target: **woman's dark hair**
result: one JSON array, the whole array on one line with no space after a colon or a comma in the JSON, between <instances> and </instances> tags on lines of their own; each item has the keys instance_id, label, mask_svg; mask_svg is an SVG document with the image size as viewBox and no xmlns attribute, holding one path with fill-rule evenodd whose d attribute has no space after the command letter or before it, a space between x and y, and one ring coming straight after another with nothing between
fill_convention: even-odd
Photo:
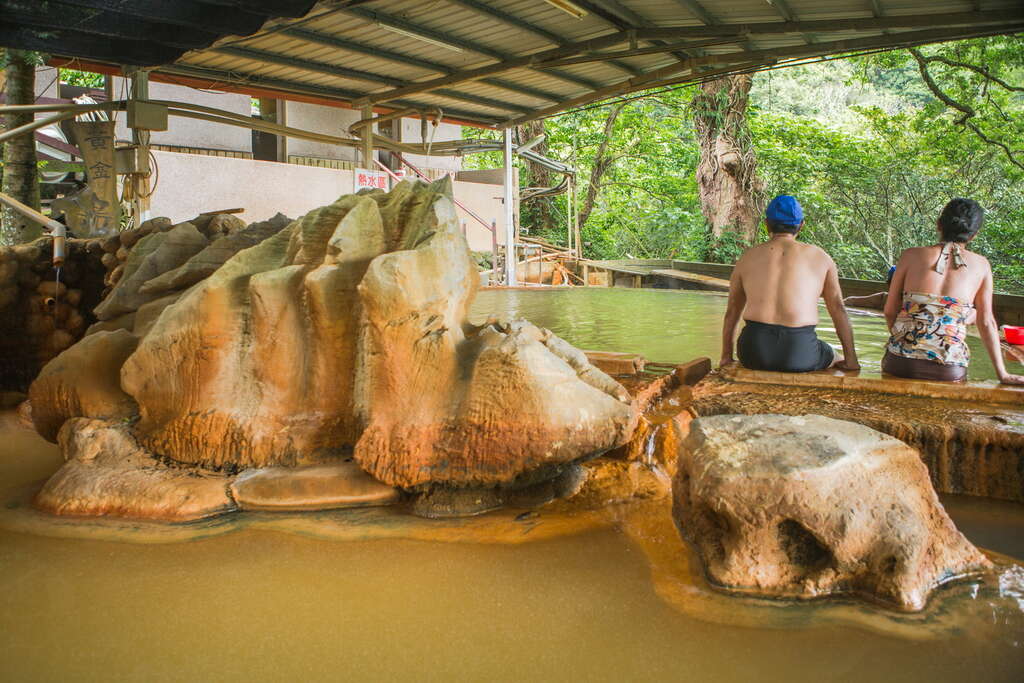
<instances>
[{"instance_id":1,"label":"woman's dark hair","mask_svg":"<svg viewBox=\"0 0 1024 683\"><path fill-rule=\"evenodd\" d=\"M953 198L944 208L938 219L943 241L965 243L975 236L983 224L984 211L980 204L972 199L962 198Z\"/></svg>"}]
</instances>

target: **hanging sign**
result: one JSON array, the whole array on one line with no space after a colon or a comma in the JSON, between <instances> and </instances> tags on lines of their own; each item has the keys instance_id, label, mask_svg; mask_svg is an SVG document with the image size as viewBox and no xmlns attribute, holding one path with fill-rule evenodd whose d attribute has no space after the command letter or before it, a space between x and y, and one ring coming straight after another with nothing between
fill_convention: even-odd
<instances>
[{"instance_id":1,"label":"hanging sign","mask_svg":"<svg viewBox=\"0 0 1024 683\"><path fill-rule=\"evenodd\" d=\"M114 157L114 121L75 121L70 124L72 136L83 156L88 186L92 194L91 206L83 207L85 213L83 220L89 236L106 235L116 233L119 226L119 204L117 190L117 174Z\"/></svg>"},{"instance_id":2,"label":"hanging sign","mask_svg":"<svg viewBox=\"0 0 1024 683\"><path fill-rule=\"evenodd\" d=\"M357 192L362 189L378 189L386 191L390 189L389 177L386 172L379 170L361 169L357 167L354 171L354 191Z\"/></svg>"}]
</instances>

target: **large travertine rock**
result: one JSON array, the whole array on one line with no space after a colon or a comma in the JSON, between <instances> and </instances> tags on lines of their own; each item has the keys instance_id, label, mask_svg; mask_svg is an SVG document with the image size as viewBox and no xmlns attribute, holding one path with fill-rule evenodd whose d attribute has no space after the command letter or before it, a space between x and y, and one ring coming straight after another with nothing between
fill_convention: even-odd
<instances>
[{"instance_id":1,"label":"large travertine rock","mask_svg":"<svg viewBox=\"0 0 1024 683\"><path fill-rule=\"evenodd\" d=\"M140 448L124 426L106 421L76 418L66 422L60 431L59 442L67 462L44 486L34 499L37 507L56 514L87 516L112 516L180 522L190 521L220 514L237 509L227 492L230 478L220 473L168 467Z\"/></svg>"},{"instance_id":2,"label":"large travertine rock","mask_svg":"<svg viewBox=\"0 0 1024 683\"><path fill-rule=\"evenodd\" d=\"M117 419L132 416L138 411L135 401L122 390L119 381L120 369L127 357L135 350L137 338L125 330L101 331L86 337L57 356L46 365L30 387L29 396L32 406L32 417L36 430L46 439L55 442L64 422L73 417L83 417Z\"/></svg>"},{"instance_id":3,"label":"large travertine rock","mask_svg":"<svg viewBox=\"0 0 1024 683\"><path fill-rule=\"evenodd\" d=\"M374 192L345 196L240 252L162 311L121 370L121 387L138 401L141 418L134 430L139 442L151 451L183 463L230 469L332 463L352 452L361 467L386 485L410 488L428 484L483 486L509 483L526 472L567 463L608 450L627 441L638 415L623 387L588 363L584 355L548 332L522 322L489 325L475 330L466 324L467 311L478 286L478 276L457 221L448 180L431 185L403 181L390 193Z\"/></svg>"},{"instance_id":4,"label":"large travertine rock","mask_svg":"<svg viewBox=\"0 0 1024 683\"><path fill-rule=\"evenodd\" d=\"M673 486L674 512L681 534L700 554L711 582L725 588L770 596L813 597L835 593L854 592L908 609L922 609L932 588L955 577L992 567L990 562L960 534L939 503L919 454L898 440L858 424L818 416L726 415L695 419L680 452Z\"/></svg>"}]
</instances>

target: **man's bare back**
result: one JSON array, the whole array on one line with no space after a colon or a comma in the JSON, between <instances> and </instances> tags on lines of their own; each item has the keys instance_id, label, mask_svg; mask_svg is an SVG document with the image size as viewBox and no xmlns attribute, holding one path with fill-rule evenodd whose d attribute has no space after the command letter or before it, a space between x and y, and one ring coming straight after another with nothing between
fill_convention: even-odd
<instances>
[{"instance_id":1,"label":"man's bare back","mask_svg":"<svg viewBox=\"0 0 1024 683\"><path fill-rule=\"evenodd\" d=\"M736 328L741 316L746 322L739 341L740 361L751 369L802 372L835 366L850 370L859 369L851 328L843 301L835 263L829 255L818 247L798 242L796 238L803 225L803 210L793 196L781 195L771 201L766 210L766 222L771 239L746 250L737 263L731 276L729 300L723 325L722 366L733 362ZM837 356L831 347L817 338L814 329L818 321L818 297L823 297L843 347L844 356Z\"/></svg>"},{"instance_id":2,"label":"man's bare back","mask_svg":"<svg viewBox=\"0 0 1024 683\"><path fill-rule=\"evenodd\" d=\"M743 319L792 327L816 325L819 317L818 300L826 287L827 276L836 271L832 258L819 247L799 242L791 235L783 234L750 248L741 257L734 270L734 278L743 289L746 301Z\"/></svg>"}]
</instances>

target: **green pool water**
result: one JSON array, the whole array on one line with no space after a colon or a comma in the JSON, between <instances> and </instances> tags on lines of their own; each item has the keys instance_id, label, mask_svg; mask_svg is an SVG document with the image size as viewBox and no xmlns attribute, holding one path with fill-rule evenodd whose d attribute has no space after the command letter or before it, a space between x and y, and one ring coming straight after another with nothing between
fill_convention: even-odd
<instances>
[{"instance_id":1,"label":"green pool water","mask_svg":"<svg viewBox=\"0 0 1024 683\"><path fill-rule=\"evenodd\" d=\"M726 306L726 295L684 290L670 290L591 287L526 290L485 289L480 292L472 308L472 317L478 321L492 315L499 317L524 318L541 327L545 327L582 349L638 353L653 361L680 362L707 355L716 363L720 357L722 321ZM851 318L859 357L864 375L880 375L880 365L888 335L884 319L880 314L851 311ZM978 380L996 379L994 368L979 339L971 336L968 341L972 357L968 378ZM830 318L822 305L818 335L840 351L840 345Z\"/></svg>"}]
</instances>

